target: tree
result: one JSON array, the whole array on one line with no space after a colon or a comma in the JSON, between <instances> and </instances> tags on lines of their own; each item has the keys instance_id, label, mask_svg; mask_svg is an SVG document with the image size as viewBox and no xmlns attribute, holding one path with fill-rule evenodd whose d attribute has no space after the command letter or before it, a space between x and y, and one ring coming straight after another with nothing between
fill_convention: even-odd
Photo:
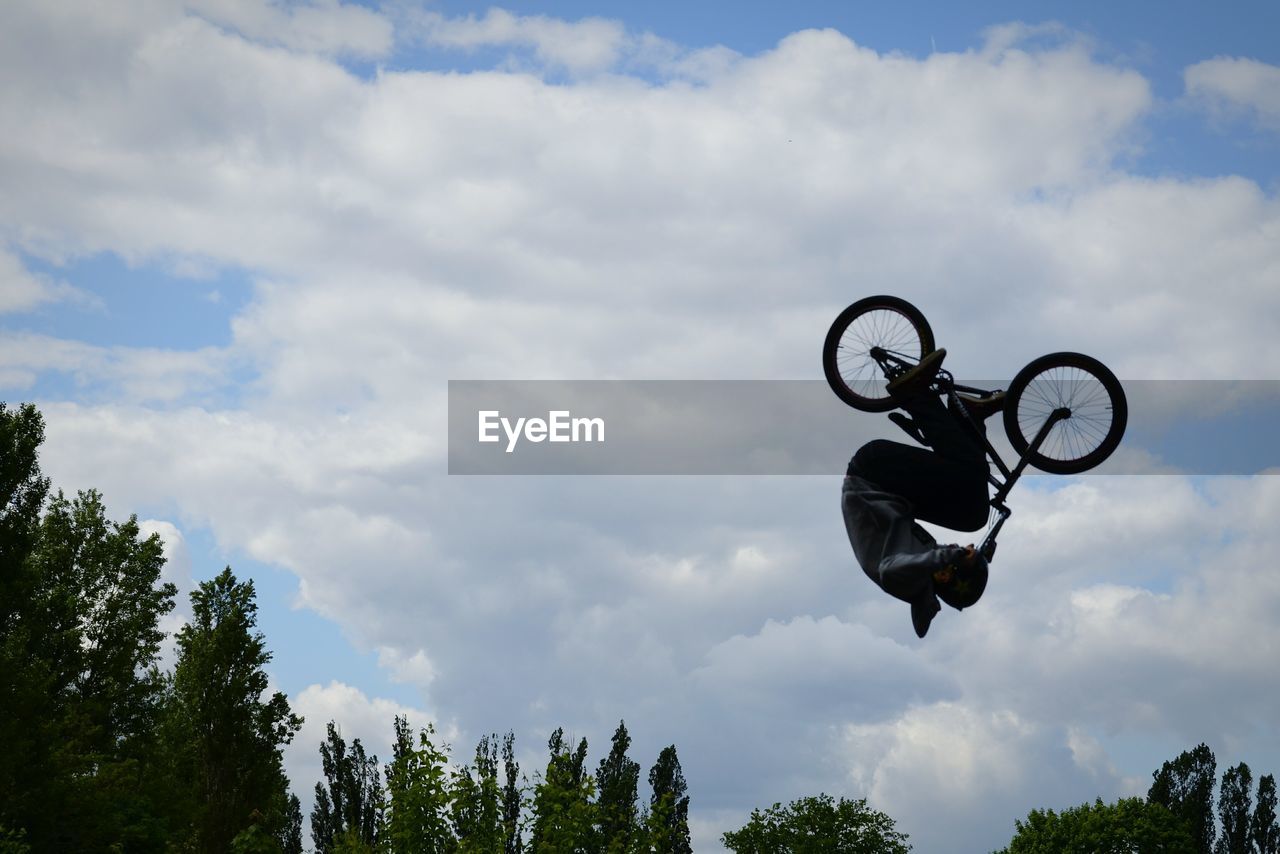
<instances>
[{"instance_id":1,"label":"tree","mask_svg":"<svg viewBox=\"0 0 1280 854\"><path fill-rule=\"evenodd\" d=\"M420 731L416 748L406 718L398 716L394 719L395 737L392 762L385 768L389 803L384 845L393 854L452 852L457 846L449 818L450 795L446 771L448 760L447 746L437 747L434 742L434 728L430 725Z\"/></svg>"},{"instance_id":2,"label":"tree","mask_svg":"<svg viewBox=\"0 0 1280 854\"><path fill-rule=\"evenodd\" d=\"M458 851L467 854L491 854L503 848L505 836L502 818L501 790L498 781L498 750L496 735L486 736L477 744L474 766L465 766L455 772L453 779L451 806L454 826L459 842Z\"/></svg>"},{"instance_id":3,"label":"tree","mask_svg":"<svg viewBox=\"0 0 1280 854\"><path fill-rule=\"evenodd\" d=\"M347 844L363 844L371 848L375 846L384 808L383 795L376 756L367 756L359 738L353 739L350 750L333 720L326 727L326 739L319 747L327 786L317 782L315 805L312 812L312 837L318 854L334 851L338 840L348 836Z\"/></svg>"},{"instance_id":4,"label":"tree","mask_svg":"<svg viewBox=\"0 0 1280 854\"><path fill-rule=\"evenodd\" d=\"M596 774L597 785L599 793L596 805L596 838L593 849L606 854L625 854L631 850L638 832L638 816L637 803L640 766L626 755L632 741L623 722L621 721L612 738L612 747L608 756L600 762Z\"/></svg>"},{"instance_id":5,"label":"tree","mask_svg":"<svg viewBox=\"0 0 1280 854\"><path fill-rule=\"evenodd\" d=\"M1190 751L1185 751L1174 760L1165 762L1160 770L1153 774L1153 783L1148 794L1148 800L1163 806L1185 823L1195 843L1198 854L1211 854L1216 834L1212 798L1215 781L1216 760L1211 750L1203 743Z\"/></svg>"},{"instance_id":6,"label":"tree","mask_svg":"<svg viewBox=\"0 0 1280 854\"><path fill-rule=\"evenodd\" d=\"M692 854L688 821L689 798L686 793L687 787L677 755L675 746L671 745L662 750L648 777L652 789L648 821L651 847L656 854Z\"/></svg>"},{"instance_id":7,"label":"tree","mask_svg":"<svg viewBox=\"0 0 1280 854\"><path fill-rule=\"evenodd\" d=\"M1280 828L1277 824L1276 804L1277 802L1275 778L1268 773L1259 779L1257 803L1250 821L1250 838L1258 854L1280 854Z\"/></svg>"},{"instance_id":8,"label":"tree","mask_svg":"<svg viewBox=\"0 0 1280 854\"><path fill-rule=\"evenodd\" d=\"M5 712L0 727L5 746L0 764L0 825L25 829L32 850L89 850L112 846L154 847L163 843L162 804L153 800L154 734L164 686L156 665L163 635L158 620L173 607L174 586L158 583L165 558L159 537L141 538L136 516L123 523L109 522L99 493L87 490L71 501L59 492L40 519L35 518L47 485L39 475L34 452L42 433L39 415L28 406L11 415L0 406L0 478L5 500L0 512L0 680Z\"/></svg>"},{"instance_id":9,"label":"tree","mask_svg":"<svg viewBox=\"0 0 1280 854\"><path fill-rule=\"evenodd\" d=\"M286 814L286 820L279 840L280 854L302 854L303 850L302 837L302 816L300 800L295 794L290 794Z\"/></svg>"},{"instance_id":10,"label":"tree","mask_svg":"<svg viewBox=\"0 0 1280 854\"><path fill-rule=\"evenodd\" d=\"M744 828L722 834L723 845L737 854L904 854L910 850L906 835L896 831L894 821L887 815L868 808L865 800L833 800L829 795L821 794L816 797L802 798L783 807L778 803L763 812L754 809Z\"/></svg>"},{"instance_id":11,"label":"tree","mask_svg":"<svg viewBox=\"0 0 1280 854\"><path fill-rule=\"evenodd\" d=\"M533 823L530 847L533 854L574 854L589 850L593 833L593 813L591 799L594 793L595 781L585 773L587 742L583 738L572 754L563 740L563 730L557 727L548 742L550 756L545 773L535 786L532 808Z\"/></svg>"},{"instance_id":12,"label":"tree","mask_svg":"<svg viewBox=\"0 0 1280 854\"><path fill-rule=\"evenodd\" d=\"M1138 798L1128 798L1106 805L1099 799L1093 804L1086 804L1056 813L1052 810L1033 810L1024 821L1016 821L1016 832L1008 847L997 854L1115 854L1158 852L1162 854L1193 854L1199 849L1184 822L1160 804Z\"/></svg>"},{"instance_id":13,"label":"tree","mask_svg":"<svg viewBox=\"0 0 1280 854\"><path fill-rule=\"evenodd\" d=\"M1219 817L1222 827L1222 836L1218 839L1216 850L1219 854L1252 854L1252 846L1250 838L1251 796L1252 775L1245 762L1224 771L1219 790Z\"/></svg>"},{"instance_id":14,"label":"tree","mask_svg":"<svg viewBox=\"0 0 1280 854\"><path fill-rule=\"evenodd\" d=\"M43 668L32 667L31 626L36 617L29 605L38 580L28 559L36 540L42 506L49 486L38 465L38 450L44 436L43 419L30 403L11 411L0 401L0 710L0 743L5 746L0 752L0 852L29 852L26 828L32 807L38 803L28 785L34 770L29 763L39 754L34 725L42 700L46 697Z\"/></svg>"},{"instance_id":15,"label":"tree","mask_svg":"<svg viewBox=\"0 0 1280 854\"><path fill-rule=\"evenodd\" d=\"M284 832L289 808L287 781L283 773L281 749L301 727L302 719L292 713L285 695L277 692L265 698L268 678L263 668L271 659L261 633L255 632L257 609L253 581L238 582L229 567L213 580L202 583L191 595L192 619L177 635L179 653L173 676L167 738L177 767L176 779L189 781L188 795L191 813L190 847L198 851L226 852L235 838L253 823L256 810L265 833L276 839Z\"/></svg>"},{"instance_id":16,"label":"tree","mask_svg":"<svg viewBox=\"0 0 1280 854\"><path fill-rule=\"evenodd\" d=\"M503 741L502 752L505 779L502 791L502 817L504 833L503 854L523 854L523 842L521 833L520 818L523 800L522 788L518 784L519 766L514 757L514 732L508 732Z\"/></svg>"}]
</instances>

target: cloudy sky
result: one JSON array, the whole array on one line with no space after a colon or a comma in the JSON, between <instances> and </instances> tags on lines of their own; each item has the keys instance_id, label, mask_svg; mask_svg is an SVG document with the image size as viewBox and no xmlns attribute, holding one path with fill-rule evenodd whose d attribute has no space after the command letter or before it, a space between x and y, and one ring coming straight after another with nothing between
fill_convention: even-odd
<instances>
[{"instance_id":1,"label":"cloudy sky","mask_svg":"<svg viewBox=\"0 0 1280 854\"><path fill-rule=\"evenodd\" d=\"M843 306L866 293L899 293L926 310L956 372L1002 378L1039 353L1068 348L1098 355L1125 380L1280 380L1280 55L1275 4L1064 4L628 3L580 0L511 3L163 0L102 4L21 0L0 9L0 396L38 402L49 425L43 465L61 489L100 488L114 516L136 515L167 542L170 575L186 589L228 565L256 582L275 683L309 722L287 756L295 790L306 799L319 774L316 746L330 718L385 758L394 713L437 724L464 757L483 733L514 730L526 771L541 767L553 727L589 739L593 766L624 717L643 768L675 742L691 788L695 849L708 852L754 808L820 792L864 798L896 819L921 853L989 849L1005 843L1026 811L1144 792L1159 763L1204 740L1227 762L1278 773L1280 478L1170 475L1026 479L1018 488L987 596L965 614L942 613L926 641L916 640L905 607L874 590L854 564L837 507L843 456L825 477L468 477L445 474L448 379L818 379L825 326Z\"/></svg>"}]
</instances>

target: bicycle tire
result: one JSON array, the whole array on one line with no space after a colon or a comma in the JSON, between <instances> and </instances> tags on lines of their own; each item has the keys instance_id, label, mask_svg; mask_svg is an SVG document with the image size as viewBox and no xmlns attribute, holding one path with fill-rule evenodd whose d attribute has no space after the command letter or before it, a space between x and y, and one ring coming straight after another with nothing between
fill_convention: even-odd
<instances>
[{"instance_id":1,"label":"bicycle tire","mask_svg":"<svg viewBox=\"0 0 1280 854\"><path fill-rule=\"evenodd\" d=\"M862 411L881 412L893 409L897 405L885 389L886 380L879 365L869 354L874 345L915 363L934 349L933 333L924 315L906 300L894 296L880 295L858 300L843 310L831 325L824 342L823 355L824 374L834 393L847 404Z\"/></svg>"},{"instance_id":2,"label":"bicycle tire","mask_svg":"<svg viewBox=\"0 0 1280 854\"><path fill-rule=\"evenodd\" d=\"M1051 412L1060 407L1068 408L1070 416L1054 425L1039 449L1029 457L1030 464L1043 471L1055 474L1076 474L1097 466L1113 453L1122 439L1127 423L1127 400L1120 382L1106 366L1096 359L1079 353L1059 352L1039 357L1020 370L1007 389L1003 416L1006 433L1016 453L1022 457Z\"/></svg>"}]
</instances>

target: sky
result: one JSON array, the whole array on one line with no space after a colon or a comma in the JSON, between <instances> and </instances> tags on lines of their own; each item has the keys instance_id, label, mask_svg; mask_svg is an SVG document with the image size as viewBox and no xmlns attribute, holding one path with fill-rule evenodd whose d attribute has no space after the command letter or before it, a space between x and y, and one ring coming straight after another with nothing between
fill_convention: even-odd
<instances>
[{"instance_id":1,"label":"sky","mask_svg":"<svg viewBox=\"0 0 1280 854\"><path fill-rule=\"evenodd\" d=\"M446 474L448 380L821 380L820 345L831 318L859 296L893 292L923 308L957 375L1005 377L1042 352L1076 349L1104 359L1124 381L1280 380L1280 298L1280 10L1272 3L849 3L385 2L206 0L89 4L41 0L0 5L0 399L37 402L48 424L42 464L58 489L99 488L115 518L134 514L166 543L167 574L185 593L226 566L256 583L273 684L308 721L285 755L294 788L308 806L327 720L386 759L394 714L437 727L465 758L483 733L514 731L524 771L541 769L553 728L588 739L593 767L624 718L643 769L674 742L689 783L695 851L710 852L756 808L819 793L869 799L924 853L1000 848L1028 810L1144 793L1159 764L1204 741L1227 763L1280 772L1277 730L1280 478L1179 471L1142 448L1121 448L1142 474L1024 479L1017 487L987 593L975 608L941 614L925 640L915 638L905 606L873 588L854 564L837 506L844 455L826 476L463 476ZM1252 416L1222 442L1263 444L1275 422ZM1214 384L1176 384L1187 407L1215 407Z\"/></svg>"}]
</instances>

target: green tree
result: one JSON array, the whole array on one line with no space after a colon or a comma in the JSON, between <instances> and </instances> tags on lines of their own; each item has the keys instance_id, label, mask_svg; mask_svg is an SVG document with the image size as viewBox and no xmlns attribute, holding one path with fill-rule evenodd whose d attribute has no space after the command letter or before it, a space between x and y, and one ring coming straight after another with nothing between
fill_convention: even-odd
<instances>
[{"instance_id":1,"label":"green tree","mask_svg":"<svg viewBox=\"0 0 1280 854\"><path fill-rule=\"evenodd\" d=\"M1269 774L1259 779L1257 803L1250 821L1250 837L1258 854L1280 854L1280 828L1277 824L1276 802L1277 803L1275 778Z\"/></svg>"},{"instance_id":2,"label":"green tree","mask_svg":"<svg viewBox=\"0 0 1280 854\"><path fill-rule=\"evenodd\" d=\"M457 842L450 824L449 811L451 797L447 777L448 747L434 744L435 729L429 725L420 731L416 748L406 718L397 716L394 721L395 736L392 762L385 768L389 801L384 846L393 854L439 854L456 850Z\"/></svg>"},{"instance_id":3,"label":"green tree","mask_svg":"<svg viewBox=\"0 0 1280 854\"><path fill-rule=\"evenodd\" d=\"M155 727L164 685L156 664L163 635L158 620L172 608L173 586L158 583L164 559L159 537L142 538L135 517L121 524L108 521L99 493L87 491L70 501L59 492L40 519L38 513L48 485L39 473L36 451L42 437L42 420L31 406L12 413L0 405L0 567L0 694L3 701L0 729L6 747L0 760L0 825L26 831L25 843L35 851L92 850L116 845L144 849L162 846L165 834L154 781Z\"/></svg>"},{"instance_id":4,"label":"green tree","mask_svg":"<svg viewBox=\"0 0 1280 854\"><path fill-rule=\"evenodd\" d=\"M612 738L612 747L608 756L601 760L595 775L599 792L596 808L596 838L593 850L608 854L625 854L633 849L638 832L638 812L637 803L640 766L626 755L632 741L622 720Z\"/></svg>"},{"instance_id":5,"label":"green tree","mask_svg":"<svg viewBox=\"0 0 1280 854\"><path fill-rule=\"evenodd\" d=\"M498 777L498 747L496 735L485 735L477 746L473 765L460 768L454 773L451 792L451 807L454 828L459 842L458 851L467 854L492 854L503 849L505 837L502 815L502 797Z\"/></svg>"},{"instance_id":6,"label":"green tree","mask_svg":"<svg viewBox=\"0 0 1280 854\"><path fill-rule=\"evenodd\" d=\"M42 507L49 485L39 469L38 450L44 439L43 419L33 405L26 404L13 411L0 401L0 711L0 795L0 852L29 851L26 828L39 801L29 785L35 775L45 772L32 764L45 757L37 735L42 731L48 695L49 669L34 656L32 632L39 619L33 606L33 592L40 581L28 559L36 540Z\"/></svg>"},{"instance_id":7,"label":"green tree","mask_svg":"<svg viewBox=\"0 0 1280 854\"><path fill-rule=\"evenodd\" d=\"M35 584L35 580L25 562L33 547L37 536L41 509L49 487L48 480L42 476L38 461L38 450L44 439L43 419L33 405L27 404L11 411L0 401L0 639L6 638Z\"/></svg>"},{"instance_id":8,"label":"green tree","mask_svg":"<svg viewBox=\"0 0 1280 854\"><path fill-rule=\"evenodd\" d=\"M1213 791L1215 783L1216 760L1211 750L1203 743L1192 750L1185 751L1172 761L1166 761L1160 770L1153 774L1153 783L1148 794L1148 800L1163 806L1185 823L1195 843L1198 854L1209 854L1213 851L1216 829L1213 813Z\"/></svg>"},{"instance_id":9,"label":"green tree","mask_svg":"<svg viewBox=\"0 0 1280 854\"><path fill-rule=\"evenodd\" d=\"M655 765L651 768L648 778L652 791L649 809L648 824L650 845L656 854L691 854L690 833L688 823L689 796L675 746L671 745L661 751Z\"/></svg>"},{"instance_id":10,"label":"green tree","mask_svg":"<svg viewBox=\"0 0 1280 854\"><path fill-rule=\"evenodd\" d=\"M514 732L508 732L503 741L502 750L505 777L502 792L502 817L504 832L503 854L522 854L523 850L522 831L520 821L523 799L522 787L518 784L519 766L514 757Z\"/></svg>"},{"instance_id":11,"label":"green tree","mask_svg":"<svg viewBox=\"0 0 1280 854\"><path fill-rule=\"evenodd\" d=\"M173 676L167 735L178 779L188 781L187 798L191 824L189 846L199 852L226 852L234 839L252 824L255 810L266 834L277 839L287 826L289 805L287 781L283 773L281 751L301 726L302 720L291 712L286 696L278 691L266 698L268 678L263 668L271 659L262 634L255 631L257 608L252 580L239 583L228 566L216 579L201 583L191 596L192 619L177 635L179 653Z\"/></svg>"},{"instance_id":12,"label":"green tree","mask_svg":"<svg viewBox=\"0 0 1280 854\"><path fill-rule=\"evenodd\" d=\"M1052 810L1033 810L1024 821L1016 821L1016 831L1010 845L996 854L1129 854L1195 854L1198 848L1185 823L1160 804L1138 798L1128 798L1106 805L1100 800L1056 813Z\"/></svg>"},{"instance_id":13,"label":"green tree","mask_svg":"<svg viewBox=\"0 0 1280 854\"><path fill-rule=\"evenodd\" d=\"M286 813L286 820L279 838L280 849L283 854L302 854L303 850L302 835L302 815L300 801L296 794L290 793Z\"/></svg>"},{"instance_id":14,"label":"green tree","mask_svg":"<svg viewBox=\"0 0 1280 854\"><path fill-rule=\"evenodd\" d=\"M1249 768L1244 762L1224 772L1219 789L1219 817L1222 828L1222 835L1217 842L1216 851L1220 854L1252 854L1253 846L1250 839L1250 820L1252 808L1251 796L1252 776Z\"/></svg>"},{"instance_id":15,"label":"green tree","mask_svg":"<svg viewBox=\"0 0 1280 854\"><path fill-rule=\"evenodd\" d=\"M723 834L722 843L737 854L905 854L910 850L906 835L896 831L894 822L889 816L868 808L865 800L852 801L841 798L837 801L824 793L816 797L802 798L784 807L777 803L763 812L754 809L744 828Z\"/></svg>"},{"instance_id":16,"label":"green tree","mask_svg":"<svg viewBox=\"0 0 1280 854\"><path fill-rule=\"evenodd\" d=\"M325 784L317 783L315 803L312 813L312 836L318 854L325 854L336 850L337 841L348 835L349 841L376 847L384 807L384 800L376 756L367 756L359 739L354 739L349 749L334 720L327 723L326 740L319 745Z\"/></svg>"},{"instance_id":17,"label":"green tree","mask_svg":"<svg viewBox=\"0 0 1280 854\"><path fill-rule=\"evenodd\" d=\"M574 752L570 752L563 738L563 729L557 728L548 741L550 757L545 773L535 785L532 809L532 831L530 847L533 854L575 854L588 851L591 845L594 819L591 799L594 793L594 779L585 774L586 740L582 739Z\"/></svg>"}]
</instances>

